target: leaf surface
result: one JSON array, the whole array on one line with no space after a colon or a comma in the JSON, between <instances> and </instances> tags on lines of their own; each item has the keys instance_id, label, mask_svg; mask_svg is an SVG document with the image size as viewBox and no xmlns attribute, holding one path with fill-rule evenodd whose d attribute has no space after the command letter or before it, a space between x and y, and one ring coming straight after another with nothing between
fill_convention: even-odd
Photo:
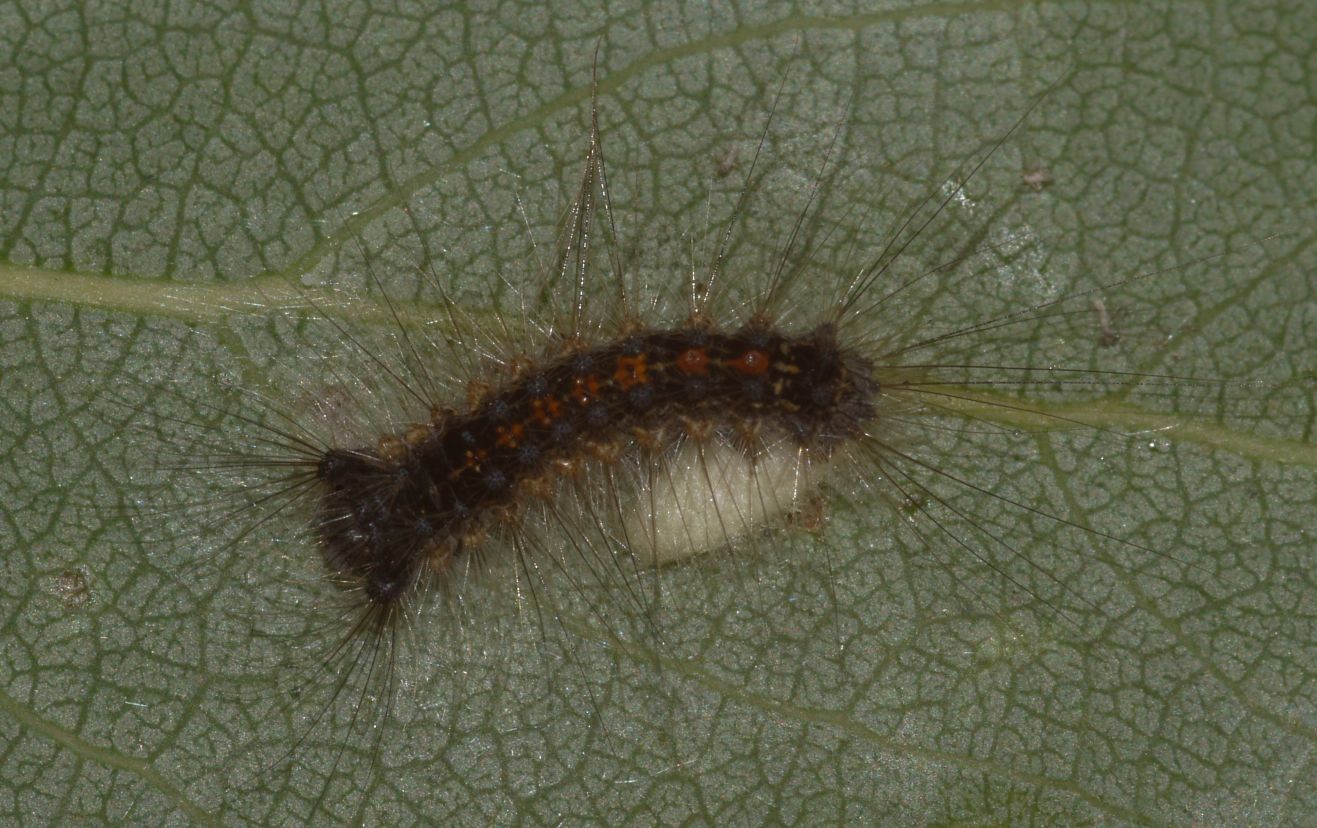
<instances>
[{"instance_id":1,"label":"leaf surface","mask_svg":"<svg viewBox=\"0 0 1317 828\"><path fill-rule=\"evenodd\" d=\"M1314 739L1313 414L1317 114L1312 96L1317 17L1309 3L1045 3L1005 8L891 2L874 11L639 4L596 11L508 4L483 12L366 11L357 4L198 5L154 13L17 5L0 11L0 544L7 552L0 596L3 820L23 824L302 824L312 813L329 822L836 824L1296 824L1317 810L1311 783ZM1042 410L1106 427L1026 435L976 467L949 442L944 461L983 489L956 489L980 526L1016 539L1031 563L1004 557L1035 595L1011 587L924 521L920 535L880 496L839 497L822 538L793 536L758 560L712 559L662 572L661 647L639 622L591 613L588 595L564 597L559 618L538 618L519 581L473 586L462 634L422 647L430 662L402 665L394 723L367 731L344 703L314 723L323 675L300 705L287 699L329 634L307 628L317 601L314 552L279 535L223 549L183 504L211 494L157 462L180 420L220 425L212 405L245 381L265 390L304 369L332 374L336 353L293 312L300 284L369 292L367 263L409 320L434 314L419 261L465 305L517 319L517 286L537 278L580 172L596 51L600 113L623 254L658 279L682 280L736 200L770 107L763 182L735 235L726 275L733 283L774 258L838 132L813 237L869 251L911 203L1006 133L1052 81L1062 78L909 256L927 266L947 260L938 231L1002 247L1003 268L932 292L908 319L950 325L1149 272L1111 300L1132 333L1102 367L1236 381L1166 396L1136 392L1099 404L1063 393L1041 396ZM1055 355L1027 336L1009 359L1042 366ZM1024 430L1028 417L993 407L973 414ZM1068 529L1022 503L1119 538ZM159 419L130 416L123 400L145 400Z\"/></svg>"}]
</instances>

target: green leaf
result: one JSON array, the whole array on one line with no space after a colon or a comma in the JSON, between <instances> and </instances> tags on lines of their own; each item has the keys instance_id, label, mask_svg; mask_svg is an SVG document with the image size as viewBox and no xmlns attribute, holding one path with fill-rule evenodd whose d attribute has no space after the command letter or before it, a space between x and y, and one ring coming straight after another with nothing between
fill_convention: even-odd
<instances>
[{"instance_id":1,"label":"green leaf","mask_svg":"<svg viewBox=\"0 0 1317 828\"><path fill-rule=\"evenodd\" d=\"M1303 3L1052 3L1003 8L892 2L875 11L635 4L607 11L510 5L491 11L367 11L362 5L200 6L129 13L74 5L0 8L0 547L7 551L0 600L0 696L6 740L0 820L24 824L582 823L1295 824L1313 812L1315 586L1312 578L1315 209L1314 8ZM856 488L836 497L821 537L791 531L754 556L718 556L658 572L663 603L645 618L624 598L563 590L543 617L510 566L465 591L461 630L440 610L419 622L390 722L370 728L380 705L345 696L317 723L334 678L306 675L334 642L314 551L278 521L231 547L205 525L210 487L157 461L202 421L213 444L242 430L208 406L262 408L231 389L249 385L296 412L307 389L343 366L289 284L367 288L366 262L412 320L434 313L423 265L463 304L517 318L516 285L535 280L579 177L594 62L620 249L658 283L680 282L729 216L770 108L761 184L737 228L726 272L735 287L773 261L841 124L811 236L831 267L855 244L868 255L911 204L998 140L1054 80L1061 79L904 260L926 268L987 244L1001 268L961 268L915 303L906 323L951 326L1148 272L1105 298L1125 336L1116 350L1094 349L1077 319L1067 340L1001 335L1001 359L1234 380L1158 393L1037 394L1041 410L1101 425L978 442L971 428L928 444L939 464L986 489L942 489L1030 560L989 553L1031 592L1016 588L939 533L921 512ZM1026 430L1027 414L989 405L961 413ZM1020 177L1041 169L1052 183L1035 192ZM1059 524L1023 503L1120 539Z\"/></svg>"}]
</instances>

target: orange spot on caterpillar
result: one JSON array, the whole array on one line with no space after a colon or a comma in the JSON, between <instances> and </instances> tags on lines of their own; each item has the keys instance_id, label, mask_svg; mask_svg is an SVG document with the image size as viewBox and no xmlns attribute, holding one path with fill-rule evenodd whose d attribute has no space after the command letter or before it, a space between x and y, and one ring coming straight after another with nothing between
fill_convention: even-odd
<instances>
[{"instance_id":1,"label":"orange spot on caterpillar","mask_svg":"<svg viewBox=\"0 0 1317 828\"><path fill-rule=\"evenodd\" d=\"M592 374L584 377L579 377L574 380L571 396L580 406L586 406L599 397L599 386L597 378Z\"/></svg>"},{"instance_id":2,"label":"orange spot on caterpillar","mask_svg":"<svg viewBox=\"0 0 1317 828\"><path fill-rule=\"evenodd\" d=\"M488 450L483 449L467 450L464 456L464 462L453 470L447 477L451 480L458 480L466 471L479 471L483 463L488 457Z\"/></svg>"},{"instance_id":3,"label":"orange spot on caterpillar","mask_svg":"<svg viewBox=\"0 0 1317 828\"><path fill-rule=\"evenodd\" d=\"M548 396L532 400L532 406L531 419L542 425L548 426L558 419L561 413L561 406L556 397Z\"/></svg>"},{"instance_id":4,"label":"orange spot on caterpillar","mask_svg":"<svg viewBox=\"0 0 1317 828\"><path fill-rule=\"evenodd\" d=\"M615 382L624 390L647 383L647 358L644 354L632 357L624 356L617 358L617 366L613 376Z\"/></svg>"},{"instance_id":5,"label":"orange spot on caterpillar","mask_svg":"<svg viewBox=\"0 0 1317 828\"><path fill-rule=\"evenodd\" d=\"M516 423L510 426L500 426L496 428L496 444L502 447L509 448L516 448L524 434L525 430L524 426L520 423Z\"/></svg>"}]
</instances>

